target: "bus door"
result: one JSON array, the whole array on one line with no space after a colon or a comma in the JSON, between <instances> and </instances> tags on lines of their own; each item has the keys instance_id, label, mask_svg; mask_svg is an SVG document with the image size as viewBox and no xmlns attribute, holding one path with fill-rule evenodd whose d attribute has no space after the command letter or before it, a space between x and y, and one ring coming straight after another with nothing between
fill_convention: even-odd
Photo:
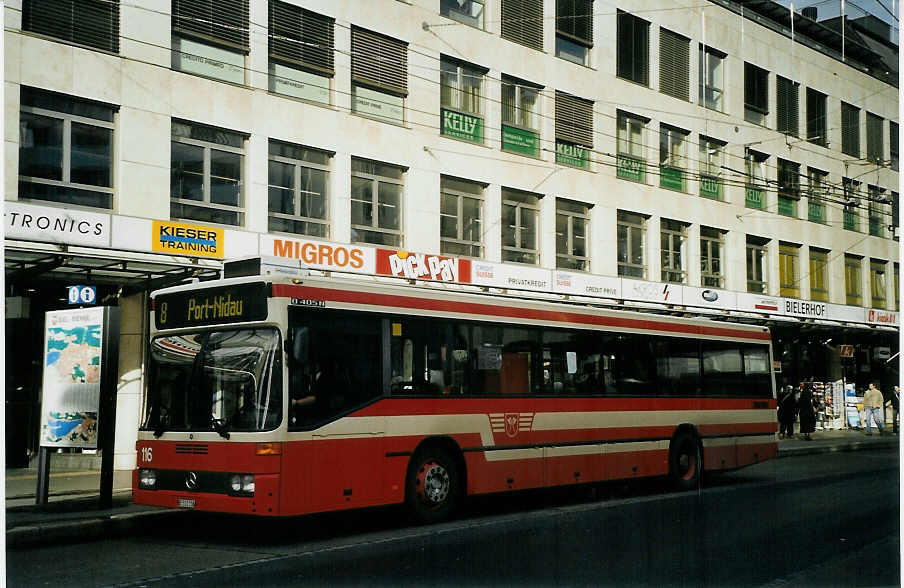
<instances>
[{"instance_id":1,"label":"bus door","mask_svg":"<svg viewBox=\"0 0 904 588\"><path fill-rule=\"evenodd\" d=\"M381 417L360 415L360 411L382 395L381 324L377 317L313 308L291 309L289 317L289 439L285 456L287 484L300 492L303 502L315 510L362 506L378 503L383 488L384 432L385 420ZM306 433L292 436L295 431Z\"/></svg>"}]
</instances>

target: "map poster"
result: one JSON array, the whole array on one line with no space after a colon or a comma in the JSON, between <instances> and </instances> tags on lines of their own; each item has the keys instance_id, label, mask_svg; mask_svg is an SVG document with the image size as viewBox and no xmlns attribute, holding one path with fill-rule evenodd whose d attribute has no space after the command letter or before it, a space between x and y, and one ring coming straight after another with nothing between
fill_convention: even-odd
<instances>
[{"instance_id":1,"label":"map poster","mask_svg":"<svg viewBox=\"0 0 904 588\"><path fill-rule=\"evenodd\" d=\"M98 415L100 398L102 347L104 320L104 307L96 308L50 311L45 314L45 338L43 372L43 398L41 412L41 424L40 443L41 447L75 447L89 449L97 449Z\"/></svg>"}]
</instances>

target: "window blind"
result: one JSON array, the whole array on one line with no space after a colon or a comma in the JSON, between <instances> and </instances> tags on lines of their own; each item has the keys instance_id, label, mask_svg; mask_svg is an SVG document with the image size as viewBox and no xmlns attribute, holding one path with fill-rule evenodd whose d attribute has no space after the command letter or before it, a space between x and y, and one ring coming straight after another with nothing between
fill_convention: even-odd
<instances>
[{"instance_id":1,"label":"window blind","mask_svg":"<svg viewBox=\"0 0 904 588\"><path fill-rule=\"evenodd\" d=\"M576 97L561 91L556 91L555 102L555 127L556 139L591 148L593 147L593 101Z\"/></svg>"},{"instance_id":2,"label":"window blind","mask_svg":"<svg viewBox=\"0 0 904 588\"><path fill-rule=\"evenodd\" d=\"M660 92L689 102L689 59L690 43L689 39L668 30L660 28L660 61L659 76Z\"/></svg>"},{"instance_id":3,"label":"window blind","mask_svg":"<svg viewBox=\"0 0 904 588\"><path fill-rule=\"evenodd\" d=\"M295 63L328 75L334 75L334 19L324 16L278 0L270 0L269 9L269 53L271 57Z\"/></svg>"},{"instance_id":4,"label":"window blind","mask_svg":"<svg viewBox=\"0 0 904 588\"><path fill-rule=\"evenodd\" d=\"M116 53L119 51L119 0L25 0L22 7L22 29L74 43Z\"/></svg>"},{"instance_id":5,"label":"window blind","mask_svg":"<svg viewBox=\"0 0 904 588\"><path fill-rule=\"evenodd\" d=\"M842 142L842 152L848 155L859 158L860 154L860 148L859 135L860 131L859 122L859 108L846 103L842 102L841 108Z\"/></svg>"},{"instance_id":6,"label":"window blind","mask_svg":"<svg viewBox=\"0 0 904 588\"><path fill-rule=\"evenodd\" d=\"M353 81L372 86L402 96L407 96L407 43L364 29L352 27L352 77Z\"/></svg>"},{"instance_id":7,"label":"window blind","mask_svg":"<svg viewBox=\"0 0 904 588\"><path fill-rule=\"evenodd\" d=\"M648 66L649 52L649 23L630 14L619 10L617 16L617 76L626 79L645 85L649 84Z\"/></svg>"},{"instance_id":8,"label":"window blind","mask_svg":"<svg viewBox=\"0 0 904 588\"><path fill-rule=\"evenodd\" d=\"M826 124L826 95L814 90L808 88L806 94L807 98L807 140L815 144L823 146L827 146L828 142Z\"/></svg>"},{"instance_id":9,"label":"window blind","mask_svg":"<svg viewBox=\"0 0 904 588\"><path fill-rule=\"evenodd\" d=\"M882 131L883 127L883 119L871 113L867 113L867 158L873 162L878 162L884 160L884 154L883 135Z\"/></svg>"},{"instance_id":10,"label":"window blind","mask_svg":"<svg viewBox=\"0 0 904 588\"><path fill-rule=\"evenodd\" d=\"M542 0L501 0L501 7L502 22L501 27L501 37L537 50L543 50L543 33Z\"/></svg>"},{"instance_id":11,"label":"window blind","mask_svg":"<svg viewBox=\"0 0 904 588\"><path fill-rule=\"evenodd\" d=\"M172 27L174 32L198 37L226 45L245 52L249 52L249 0L172 0Z\"/></svg>"},{"instance_id":12,"label":"window blind","mask_svg":"<svg viewBox=\"0 0 904 588\"><path fill-rule=\"evenodd\" d=\"M556 11L556 33L587 47L593 47L593 0L557 0Z\"/></svg>"},{"instance_id":13,"label":"window blind","mask_svg":"<svg viewBox=\"0 0 904 588\"><path fill-rule=\"evenodd\" d=\"M789 134L796 137L799 135L799 110L798 105L799 97L799 84L787 79L781 77L777 77L776 89L777 99L777 131Z\"/></svg>"},{"instance_id":14,"label":"window blind","mask_svg":"<svg viewBox=\"0 0 904 588\"><path fill-rule=\"evenodd\" d=\"M748 63L745 63L745 73L744 86L745 106L763 113L768 113L768 71Z\"/></svg>"}]
</instances>

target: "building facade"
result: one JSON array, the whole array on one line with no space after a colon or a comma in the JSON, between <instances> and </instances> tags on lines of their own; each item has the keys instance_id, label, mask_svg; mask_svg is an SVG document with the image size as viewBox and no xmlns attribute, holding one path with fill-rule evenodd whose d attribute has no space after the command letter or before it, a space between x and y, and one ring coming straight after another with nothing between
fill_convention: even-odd
<instances>
[{"instance_id":1,"label":"building facade","mask_svg":"<svg viewBox=\"0 0 904 588\"><path fill-rule=\"evenodd\" d=\"M256 255L281 257L319 268L460 283L513 293L772 326L777 366L790 385L803 379L896 382L899 316L897 47L875 17L821 20L811 11L792 13L776 3L717 0L685 8L666 2L567 0L158 0L133 4L102 0L32 0L5 3L5 246L7 297L7 459L13 466L36 449L44 311L65 307L64 285L97 284L100 302L123 307L115 467L134 468L134 439L140 416L148 291L162 286L216 276L224 259ZM854 358L839 358L839 344L854 345Z\"/></svg>"}]
</instances>

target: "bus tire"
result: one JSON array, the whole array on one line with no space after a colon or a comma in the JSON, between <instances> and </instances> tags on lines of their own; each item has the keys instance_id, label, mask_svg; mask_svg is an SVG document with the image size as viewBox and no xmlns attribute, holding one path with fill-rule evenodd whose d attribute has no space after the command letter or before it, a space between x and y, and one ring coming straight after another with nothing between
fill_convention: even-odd
<instances>
[{"instance_id":1,"label":"bus tire","mask_svg":"<svg viewBox=\"0 0 904 588\"><path fill-rule=\"evenodd\" d=\"M434 523L449 517L458 505L462 490L461 485L461 477L455 460L441 448L428 446L417 451L413 457L409 466L406 483L406 503L414 519L420 523Z\"/></svg>"},{"instance_id":2,"label":"bus tire","mask_svg":"<svg viewBox=\"0 0 904 588\"><path fill-rule=\"evenodd\" d=\"M674 485L678 490L685 491L699 487L702 474L703 459L699 441L695 435L688 431L679 431L672 440L669 455L669 466L670 476Z\"/></svg>"}]
</instances>

